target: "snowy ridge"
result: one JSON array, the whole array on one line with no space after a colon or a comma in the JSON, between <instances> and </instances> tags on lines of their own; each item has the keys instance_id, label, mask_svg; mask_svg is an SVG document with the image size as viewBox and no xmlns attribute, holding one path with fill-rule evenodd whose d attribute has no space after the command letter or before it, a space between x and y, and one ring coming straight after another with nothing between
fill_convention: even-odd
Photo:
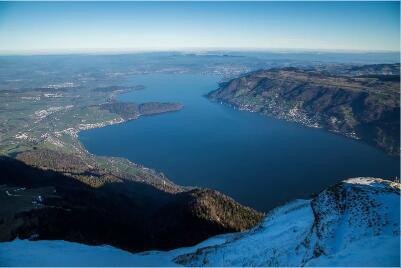
<instances>
[{"instance_id":1,"label":"snowy ridge","mask_svg":"<svg viewBox=\"0 0 401 268\"><path fill-rule=\"evenodd\" d=\"M351 179L325 190L316 198L312 201L312 205L315 215L315 231L318 238L316 249L325 255L330 255L342 250L354 242L371 237L382 236L394 236L399 238L400 232L400 214L399 189L384 181L376 179L369 179L365 180Z\"/></svg>"},{"instance_id":2,"label":"snowy ridge","mask_svg":"<svg viewBox=\"0 0 401 268\"><path fill-rule=\"evenodd\" d=\"M313 223L313 214L311 209L309 200L297 200L288 204L273 211L259 226L224 244L198 250L197 252L179 256L174 260L180 264L192 266L279 266L283 265L291 267L291 263L302 263L304 255L308 255L307 248L299 245L309 234L310 227Z\"/></svg>"},{"instance_id":3,"label":"snowy ridge","mask_svg":"<svg viewBox=\"0 0 401 268\"><path fill-rule=\"evenodd\" d=\"M178 249L166 252L154 251L137 254L132 254L107 246L94 247L61 241L41 241L35 242L18 240L0 244L0 266L26 265L99 266L175 266L179 265L190 266L396 266L400 267L400 184L375 178L353 178L329 187L310 200L295 200L270 212L258 226L246 232L223 235L211 238L193 247Z\"/></svg>"},{"instance_id":4,"label":"snowy ridge","mask_svg":"<svg viewBox=\"0 0 401 268\"><path fill-rule=\"evenodd\" d=\"M220 245L199 250L194 253L180 256L175 260L183 265L196 266L343 266L400 266L400 184L373 178L353 178L335 185L323 191L316 197L308 201L295 201L275 210L272 214L267 216L263 223L257 228L245 234L239 239Z\"/></svg>"}]
</instances>

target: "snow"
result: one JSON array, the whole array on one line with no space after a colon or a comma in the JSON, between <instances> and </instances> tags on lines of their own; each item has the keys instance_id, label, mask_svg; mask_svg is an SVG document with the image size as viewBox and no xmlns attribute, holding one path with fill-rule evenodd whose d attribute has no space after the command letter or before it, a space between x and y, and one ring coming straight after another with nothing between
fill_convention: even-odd
<instances>
[{"instance_id":1,"label":"snow","mask_svg":"<svg viewBox=\"0 0 401 268\"><path fill-rule=\"evenodd\" d=\"M256 227L246 232L229 234L213 237L195 246L167 251L152 251L134 254L108 246L90 246L63 241L35 241L17 240L0 244L0 266L165 266L327 266L400 266L400 199L399 184L372 178L353 178L322 191L317 197L310 200L296 200L274 210Z\"/></svg>"},{"instance_id":2,"label":"snow","mask_svg":"<svg viewBox=\"0 0 401 268\"><path fill-rule=\"evenodd\" d=\"M7 196L11 196L16 197L21 195L15 194L15 193L22 190L25 190L25 188L16 188L18 189L6 190L5 192ZM10 193L11 190L13 193Z\"/></svg>"},{"instance_id":3,"label":"snow","mask_svg":"<svg viewBox=\"0 0 401 268\"><path fill-rule=\"evenodd\" d=\"M90 246L64 241L40 241L17 240L0 244L0 266L104 266L134 266L138 265L145 266L152 266L161 264L164 260L169 265L175 265L171 261L158 258L154 258L140 255L135 255L125 251L114 248L110 246Z\"/></svg>"},{"instance_id":4,"label":"snow","mask_svg":"<svg viewBox=\"0 0 401 268\"><path fill-rule=\"evenodd\" d=\"M386 187L386 185L383 180L376 178L352 178L347 180L346 180L343 182L350 184L368 185L382 188L385 187Z\"/></svg>"},{"instance_id":5,"label":"snow","mask_svg":"<svg viewBox=\"0 0 401 268\"><path fill-rule=\"evenodd\" d=\"M304 248L298 248L298 242L306 236L313 223L313 214L311 209L309 200L297 200L275 210L257 227L246 233L239 234L226 243L215 247L201 249L198 254L184 255L179 256L176 260L180 263L198 266L206 265L217 266L276 266L283 263L287 266L295 265L302 261L302 257L305 252Z\"/></svg>"},{"instance_id":6,"label":"snow","mask_svg":"<svg viewBox=\"0 0 401 268\"><path fill-rule=\"evenodd\" d=\"M17 239L11 242L0 243L0 267L7 266L42 266L71 266L75 267L92 266L107 267L114 266L180 266L172 261L178 255L196 251L199 247L205 247L225 242L226 240L224 235L214 237L193 247L181 248L171 251L161 252L163 251L151 251L135 254L106 245L100 246L90 246L78 243L64 241L60 240L50 241L46 240L38 241L21 240Z\"/></svg>"},{"instance_id":7,"label":"snow","mask_svg":"<svg viewBox=\"0 0 401 268\"><path fill-rule=\"evenodd\" d=\"M400 240L393 236L381 236L361 240L355 243L351 244L346 248L330 256L323 255L308 262L305 266L310 266L331 267L335 266L340 267L349 266L378 267L382 266L392 267L399 266L400 260Z\"/></svg>"},{"instance_id":8,"label":"snow","mask_svg":"<svg viewBox=\"0 0 401 268\"><path fill-rule=\"evenodd\" d=\"M175 260L183 265L194 266L317 266L400 266L400 199L399 184L372 178L355 178L333 186L320 193L316 198L306 201L296 201L283 206L267 216L260 226L223 244L212 247L201 249L194 253L180 256Z\"/></svg>"},{"instance_id":9,"label":"snow","mask_svg":"<svg viewBox=\"0 0 401 268\"><path fill-rule=\"evenodd\" d=\"M345 183L354 184L366 185L370 185L378 180L377 178L351 178L349 179L344 181Z\"/></svg>"}]
</instances>

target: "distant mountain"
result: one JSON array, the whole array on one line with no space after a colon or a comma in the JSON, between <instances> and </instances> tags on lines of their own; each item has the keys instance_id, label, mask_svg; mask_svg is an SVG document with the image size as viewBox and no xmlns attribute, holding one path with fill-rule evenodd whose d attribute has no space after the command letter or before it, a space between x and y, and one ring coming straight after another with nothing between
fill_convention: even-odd
<instances>
[{"instance_id":1,"label":"distant mountain","mask_svg":"<svg viewBox=\"0 0 401 268\"><path fill-rule=\"evenodd\" d=\"M300 123L312 127L322 127L328 130L353 138L360 139L381 149L391 155L400 155L400 143L399 139L400 133L399 64L382 64L378 65L358 66L342 70L340 76L317 70L304 70L296 68L284 68L256 71L221 84L218 89L208 94L210 99L227 103L242 110L261 113L266 115Z\"/></svg>"},{"instance_id":2,"label":"distant mountain","mask_svg":"<svg viewBox=\"0 0 401 268\"><path fill-rule=\"evenodd\" d=\"M344 72L346 73L350 72L353 75L384 75L382 76L389 75L400 76L400 63L397 63L393 64L372 64L368 65L354 66L349 68Z\"/></svg>"},{"instance_id":3,"label":"distant mountain","mask_svg":"<svg viewBox=\"0 0 401 268\"><path fill-rule=\"evenodd\" d=\"M251 230L241 233L234 233L213 237L193 247L181 248L166 252L156 251L132 254L107 246L92 247L63 241L42 241L34 242L17 240L9 243L0 243L0 263L6 266L43 265L52 266L56 264L68 266L174 266L178 264L189 266L363 266L400 266L400 184L375 178L355 178L341 182L326 189L310 200L296 200L278 208L269 213L261 223Z\"/></svg>"}]
</instances>

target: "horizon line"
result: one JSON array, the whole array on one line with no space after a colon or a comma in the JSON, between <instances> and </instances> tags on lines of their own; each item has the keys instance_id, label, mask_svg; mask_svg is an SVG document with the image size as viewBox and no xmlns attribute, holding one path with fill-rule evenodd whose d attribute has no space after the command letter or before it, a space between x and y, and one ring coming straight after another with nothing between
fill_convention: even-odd
<instances>
[{"instance_id":1,"label":"horizon line","mask_svg":"<svg viewBox=\"0 0 401 268\"><path fill-rule=\"evenodd\" d=\"M75 49L45 49L23 50L0 50L0 56L34 56L57 55L80 55L84 54L103 55L133 54L163 52L167 53L168 52L192 53L219 52L263 52L286 53L303 53L307 52L312 53L342 53L359 54L378 53L382 54L391 53L401 53L401 50L382 50L374 49L370 50L356 49L317 48L245 48L247 47L240 48L226 47L228 48L214 47L184 47L178 48L134 48L136 49L128 48L106 48L96 49L92 48L84 49L79 48Z\"/></svg>"}]
</instances>

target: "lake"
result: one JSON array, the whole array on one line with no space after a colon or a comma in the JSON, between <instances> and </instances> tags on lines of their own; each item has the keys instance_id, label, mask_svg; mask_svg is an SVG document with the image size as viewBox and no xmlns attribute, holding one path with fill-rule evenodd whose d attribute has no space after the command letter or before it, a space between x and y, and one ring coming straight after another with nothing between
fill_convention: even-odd
<instances>
[{"instance_id":1,"label":"lake","mask_svg":"<svg viewBox=\"0 0 401 268\"><path fill-rule=\"evenodd\" d=\"M190 74L151 74L149 75L138 75L127 81L127 85L141 84L146 86L145 90L131 92L119 96L119 100L140 103L152 101L183 103L184 107L181 111L153 116L147 116L121 124L80 132L79 138L89 152L99 155L124 157L134 162L164 173L171 180L177 184L212 188L220 191L247 205L262 211L267 211L290 200L298 198L306 198L332 184L347 178L361 176L392 178L399 175L399 160L363 143L318 129L309 128L296 124L252 113L239 111L222 104L211 102L202 95L217 88L218 77Z\"/></svg>"}]
</instances>

